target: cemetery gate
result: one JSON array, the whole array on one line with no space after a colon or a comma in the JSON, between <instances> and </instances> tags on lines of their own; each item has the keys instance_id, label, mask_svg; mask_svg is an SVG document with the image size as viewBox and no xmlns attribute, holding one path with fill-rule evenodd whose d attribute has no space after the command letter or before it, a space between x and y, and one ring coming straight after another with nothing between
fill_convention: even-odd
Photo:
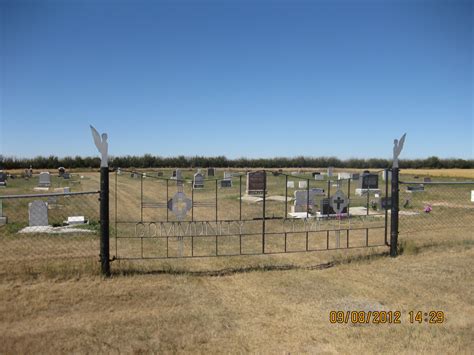
<instances>
[{"instance_id":1,"label":"cemetery gate","mask_svg":"<svg viewBox=\"0 0 474 355\"><path fill-rule=\"evenodd\" d=\"M152 259L260 255L388 246L390 231L388 212L390 205L390 189L384 174L387 170L379 171L368 174L341 174L337 177L319 173L286 173L282 171L258 170L237 173L212 169L204 171L181 170L154 172L140 172L118 168L110 180L110 259Z\"/></svg>"}]
</instances>

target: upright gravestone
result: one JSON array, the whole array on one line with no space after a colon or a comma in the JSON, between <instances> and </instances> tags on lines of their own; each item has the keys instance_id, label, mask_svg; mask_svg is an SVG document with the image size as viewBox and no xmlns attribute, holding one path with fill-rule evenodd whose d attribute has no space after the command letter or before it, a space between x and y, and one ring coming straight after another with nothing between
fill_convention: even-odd
<instances>
[{"instance_id":1,"label":"upright gravestone","mask_svg":"<svg viewBox=\"0 0 474 355\"><path fill-rule=\"evenodd\" d=\"M391 180L392 172L389 170L384 170L382 173L383 182L384 181L389 181Z\"/></svg>"},{"instance_id":2,"label":"upright gravestone","mask_svg":"<svg viewBox=\"0 0 474 355\"><path fill-rule=\"evenodd\" d=\"M265 180L266 176L265 172L261 171L257 171L259 172L251 172L247 173L246 192L249 195L255 195L264 194L265 186L266 182Z\"/></svg>"},{"instance_id":3,"label":"upright gravestone","mask_svg":"<svg viewBox=\"0 0 474 355\"><path fill-rule=\"evenodd\" d=\"M346 180L351 178L351 174L346 172L340 172L342 173L338 173L338 180Z\"/></svg>"},{"instance_id":4,"label":"upright gravestone","mask_svg":"<svg viewBox=\"0 0 474 355\"><path fill-rule=\"evenodd\" d=\"M63 176L66 171L67 170L63 167L59 167L58 170L58 176L61 177Z\"/></svg>"},{"instance_id":5,"label":"upright gravestone","mask_svg":"<svg viewBox=\"0 0 474 355\"><path fill-rule=\"evenodd\" d=\"M221 188L228 188L232 187L232 173L230 172L224 172L224 179L220 181L220 184Z\"/></svg>"},{"instance_id":6,"label":"upright gravestone","mask_svg":"<svg viewBox=\"0 0 474 355\"><path fill-rule=\"evenodd\" d=\"M378 178L379 178L378 174L376 174L368 172L364 172L360 177L359 182L359 186L360 187L355 190L356 195L362 196L363 195L367 193L373 192L376 193L380 193L380 191L378 185Z\"/></svg>"},{"instance_id":7,"label":"upright gravestone","mask_svg":"<svg viewBox=\"0 0 474 355\"><path fill-rule=\"evenodd\" d=\"M208 168L207 171L207 175L210 176L215 176L215 169L213 168Z\"/></svg>"},{"instance_id":8,"label":"upright gravestone","mask_svg":"<svg viewBox=\"0 0 474 355\"><path fill-rule=\"evenodd\" d=\"M193 189L200 189L204 188L204 176L199 170L195 175L194 173L193 184Z\"/></svg>"},{"instance_id":9,"label":"upright gravestone","mask_svg":"<svg viewBox=\"0 0 474 355\"><path fill-rule=\"evenodd\" d=\"M351 179L354 180L359 180L360 176L360 173L352 173L351 175Z\"/></svg>"},{"instance_id":10,"label":"upright gravestone","mask_svg":"<svg viewBox=\"0 0 474 355\"><path fill-rule=\"evenodd\" d=\"M314 174L314 179L317 181L323 181L324 179L324 175L322 174L316 174L315 176Z\"/></svg>"},{"instance_id":11,"label":"upright gravestone","mask_svg":"<svg viewBox=\"0 0 474 355\"><path fill-rule=\"evenodd\" d=\"M287 181L287 188L295 188L295 186L294 181Z\"/></svg>"},{"instance_id":12,"label":"upright gravestone","mask_svg":"<svg viewBox=\"0 0 474 355\"><path fill-rule=\"evenodd\" d=\"M329 203L332 208L336 214L346 213L349 200L341 190L337 190L335 194L331 197Z\"/></svg>"},{"instance_id":13,"label":"upright gravestone","mask_svg":"<svg viewBox=\"0 0 474 355\"><path fill-rule=\"evenodd\" d=\"M44 201L40 200L36 200L28 204L29 208L29 226L48 226L48 207L46 203Z\"/></svg>"},{"instance_id":14,"label":"upright gravestone","mask_svg":"<svg viewBox=\"0 0 474 355\"><path fill-rule=\"evenodd\" d=\"M292 209L292 213L305 212L310 212L314 210L315 200L315 196L324 196L324 189L317 188L313 188L309 190L298 190L294 192L294 196L295 200Z\"/></svg>"},{"instance_id":15,"label":"upright gravestone","mask_svg":"<svg viewBox=\"0 0 474 355\"><path fill-rule=\"evenodd\" d=\"M307 181L303 180L304 181L299 181L299 185L298 183L299 188L307 188Z\"/></svg>"},{"instance_id":16,"label":"upright gravestone","mask_svg":"<svg viewBox=\"0 0 474 355\"><path fill-rule=\"evenodd\" d=\"M50 187L51 185L51 177L49 172L41 172L39 176L39 182L38 186L41 187Z\"/></svg>"},{"instance_id":17,"label":"upright gravestone","mask_svg":"<svg viewBox=\"0 0 474 355\"><path fill-rule=\"evenodd\" d=\"M63 177L63 179L70 179L70 173L68 172L64 172Z\"/></svg>"},{"instance_id":18,"label":"upright gravestone","mask_svg":"<svg viewBox=\"0 0 474 355\"><path fill-rule=\"evenodd\" d=\"M328 167L327 169L327 173L328 177L332 177L333 176L333 172L334 168L332 167Z\"/></svg>"},{"instance_id":19,"label":"upright gravestone","mask_svg":"<svg viewBox=\"0 0 474 355\"><path fill-rule=\"evenodd\" d=\"M0 187L6 187L7 185L7 174L5 172L1 171L0 172Z\"/></svg>"}]
</instances>

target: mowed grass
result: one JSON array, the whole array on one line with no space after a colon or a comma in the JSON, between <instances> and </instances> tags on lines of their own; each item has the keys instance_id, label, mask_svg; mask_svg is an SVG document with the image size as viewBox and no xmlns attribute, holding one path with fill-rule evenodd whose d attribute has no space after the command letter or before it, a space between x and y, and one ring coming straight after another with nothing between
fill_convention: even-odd
<instances>
[{"instance_id":1,"label":"mowed grass","mask_svg":"<svg viewBox=\"0 0 474 355\"><path fill-rule=\"evenodd\" d=\"M458 229L448 225L445 229L410 230L401 226L400 245L402 255L394 259L387 256L388 248L341 250L285 255L182 259L137 262L117 261L112 262L113 278L103 279L99 273L96 245L90 242L82 244L90 258L28 259L19 242L11 255L0 261L0 353L62 353L69 352L92 353L194 352L229 353L243 352L368 353L471 353L474 348L474 280L472 271L474 266L472 215L464 213L457 221ZM402 311L401 324L330 324L329 312L334 310L350 311L369 310ZM446 320L443 324L410 324L408 314L410 310L421 311L441 310L445 312ZM415 195L412 199L412 209L419 209L427 196L452 203L464 196L456 191L441 195L444 190L435 190L432 195ZM135 215L138 190L129 188L123 200L127 210ZM98 187L98 174L86 174L80 186L84 191ZM441 218L435 205L434 214L416 217L428 226ZM456 211L467 211L469 201L457 201ZM123 177L123 189L137 182ZM275 214L282 207L275 204Z\"/></svg>"}]
</instances>

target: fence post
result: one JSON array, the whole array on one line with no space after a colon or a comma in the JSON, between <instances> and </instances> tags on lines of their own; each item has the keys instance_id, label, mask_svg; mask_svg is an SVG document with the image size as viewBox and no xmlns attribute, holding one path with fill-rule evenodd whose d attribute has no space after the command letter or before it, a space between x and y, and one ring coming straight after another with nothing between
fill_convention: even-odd
<instances>
[{"instance_id":1,"label":"fence post","mask_svg":"<svg viewBox=\"0 0 474 355\"><path fill-rule=\"evenodd\" d=\"M392 167L391 188L391 227L390 250L390 257L397 257L398 238L399 212L399 167Z\"/></svg>"},{"instance_id":2,"label":"fence post","mask_svg":"<svg viewBox=\"0 0 474 355\"><path fill-rule=\"evenodd\" d=\"M111 275L110 268L109 234L109 171L108 167L101 167L100 170L100 254L101 272L104 276L108 277Z\"/></svg>"}]
</instances>

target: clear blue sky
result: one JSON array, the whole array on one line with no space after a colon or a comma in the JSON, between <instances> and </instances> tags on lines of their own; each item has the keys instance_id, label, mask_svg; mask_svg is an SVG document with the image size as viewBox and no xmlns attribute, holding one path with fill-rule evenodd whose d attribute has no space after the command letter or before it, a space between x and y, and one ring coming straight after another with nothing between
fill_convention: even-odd
<instances>
[{"instance_id":1,"label":"clear blue sky","mask_svg":"<svg viewBox=\"0 0 474 355\"><path fill-rule=\"evenodd\" d=\"M149 153L162 156L225 155L229 158L287 156L390 157L393 139L408 131L403 158L415 158L431 156L473 158L473 1L217 1L10 1L0 0L1 20L1 154L22 157L41 155L97 155L88 125L93 123L100 132L109 132L109 154L118 155Z\"/></svg>"}]
</instances>

